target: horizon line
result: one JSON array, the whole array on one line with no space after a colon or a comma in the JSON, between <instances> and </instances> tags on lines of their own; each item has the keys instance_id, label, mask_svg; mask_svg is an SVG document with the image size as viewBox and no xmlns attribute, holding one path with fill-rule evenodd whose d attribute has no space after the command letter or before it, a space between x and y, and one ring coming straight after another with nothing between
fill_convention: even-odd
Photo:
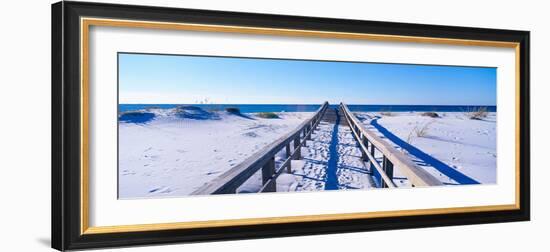
<instances>
[{"instance_id":1,"label":"horizon line","mask_svg":"<svg viewBox=\"0 0 550 252\"><path fill-rule=\"evenodd\" d=\"M321 105L324 103L265 103L118 103L118 105ZM476 104L358 104L346 103L346 105L351 106L357 105L366 106L496 106L498 105ZM341 103L330 103L329 101L329 105L337 105Z\"/></svg>"}]
</instances>

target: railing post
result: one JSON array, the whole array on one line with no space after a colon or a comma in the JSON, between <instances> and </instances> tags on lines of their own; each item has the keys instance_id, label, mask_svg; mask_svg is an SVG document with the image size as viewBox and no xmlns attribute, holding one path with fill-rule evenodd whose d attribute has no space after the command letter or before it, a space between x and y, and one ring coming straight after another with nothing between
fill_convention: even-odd
<instances>
[{"instance_id":1,"label":"railing post","mask_svg":"<svg viewBox=\"0 0 550 252\"><path fill-rule=\"evenodd\" d=\"M383 156L382 169L385 173L386 164L387 160L385 156ZM381 180L381 187L383 188L387 188L388 186L386 182L382 179Z\"/></svg>"},{"instance_id":2,"label":"railing post","mask_svg":"<svg viewBox=\"0 0 550 252\"><path fill-rule=\"evenodd\" d=\"M383 164L382 166L383 170L390 179L393 179L393 165L390 160L387 159L385 155L383 158ZM384 180L382 180L382 187L387 188L385 187L389 187L388 186Z\"/></svg>"},{"instance_id":3,"label":"railing post","mask_svg":"<svg viewBox=\"0 0 550 252\"><path fill-rule=\"evenodd\" d=\"M304 139L303 137L304 141L304 147L307 147L307 138L308 130L309 126L307 124L304 128Z\"/></svg>"},{"instance_id":4,"label":"railing post","mask_svg":"<svg viewBox=\"0 0 550 252\"><path fill-rule=\"evenodd\" d=\"M300 139L299 134L294 140L294 152L297 154L294 154L293 159L294 160L299 160L301 158L301 154Z\"/></svg>"},{"instance_id":5,"label":"railing post","mask_svg":"<svg viewBox=\"0 0 550 252\"><path fill-rule=\"evenodd\" d=\"M371 147L370 151L371 155L372 156L374 160L372 160L370 162L370 171L372 172L376 169L373 163L373 162L377 162L375 160L376 160L375 155L375 148L374 144L371 143Z\"/></svg>"},{"instance_id":6,"label":"railing post","mask_svg":"<svg viewBox=\"0 0 550 252\"><path fill-rule=\"evenodd\" d=\"M290 157L291 153L290 142L285 146L286 156L287 158Z\"/></svg>"},{"instance_id":7,"label":"railing post","mask_svg":"<svg viewBox=\"0 0 550 252\"><path fill-rule=\"evenodd\" d=\"M291 154L291 150L290 146L291 144L290 142L285 146L286 156L288 158L290 158ZM289 173L291 173L291 162L288 162L287 171Z\"/></svg>"},{"instance_id":8,"label":"railing post","mask_svg":"<svg viewBox=\"0 0 550 252\"><path fill-rule=\"evenodd\" d=\"M368 151L368 141L367 141L365 136L361 133L361 143L365 145L365 146ZM361 155L362 153L361 159L363 160L367 160L368 158L366 152L361 148L360 147L361 151Z\"/></svg>"},{"instance_id":9,"label":"railing post","mask_svg":"<svg viewBox=\"0 0 550 252\"><path fill-rule=\"evenodd\" d=\"M275 173L275 161L273 156L262 168L262 185L264 185L269 184L264 188L263 192L275 192L276 190L276 182L274 179L272 180L273 176Z\"/></svg>"},{"instance_id":10,"label":"railing post","mask_svg":"<svg viewBox=\"0 0 550 252\"><path fill-rule=\"evenodd\" d=\"M393 167L393 163L389 160L387 160L386 163L386 165L384 169L389 178L393 180L393 169L394 171Z\"/></svg>"}]
</instances>

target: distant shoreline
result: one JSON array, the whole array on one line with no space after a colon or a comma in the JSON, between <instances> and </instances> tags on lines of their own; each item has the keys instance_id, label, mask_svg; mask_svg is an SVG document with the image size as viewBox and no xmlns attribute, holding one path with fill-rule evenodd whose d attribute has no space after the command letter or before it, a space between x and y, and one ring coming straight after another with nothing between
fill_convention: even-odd
<instances>
[{"instance_id":1,"label":"distant shoreline","mask_svg":"<svg viewBox=\"0 0 550 252\"><path fill-rule=\"evenodd\" d=\"M317 110L320 105L314 104L305 105L301 104L119 104L118 107L119 112L134 111L154 108L161 109L168 109L175 108L179 106L193 106L201 108L205 110L214 111L223 111L227 108L238 108L241 113L277 112L313 112ZM488 112L497 112L497 106L477 105L356 105L348 104L349 109L354 112L379 112L383 111L400 112L467 112L484 106ZM337 108L339 104L331 104L331 108Z\"/></svg>"}]
</instances>

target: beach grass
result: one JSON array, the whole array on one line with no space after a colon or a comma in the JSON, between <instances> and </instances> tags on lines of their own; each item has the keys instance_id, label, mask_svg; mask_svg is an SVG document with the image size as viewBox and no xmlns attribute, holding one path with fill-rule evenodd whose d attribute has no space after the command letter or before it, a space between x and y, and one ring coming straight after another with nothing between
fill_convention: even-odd
<instances>
[{"instance_id":1,"label":"beach grass","mask_svg":"<svg viewBox=\"0 0 550 252\"><path fill-rule=\"evenodd\" d=\"M434 123L434 121L431 121L426 123L420 127L415 127L414 130L416 134L417 137L424 137L428 135L430 129L430 125Z\"/></svg>"},{"instance_id":2,"label":"beach grass","mask_svg":"<svg viewBox=\"0 0 550 252\"><path fill-rule=\"evenodd\" d=\"M425 112L420 115L425 116L433 118L438 118L440 117L438 113L434 112Z\"/></svg>"},{"instance_id":3,"label":"beach grass","mask_svg":"<svg viewBox=\"0 0 550 252\"><path fill-rule=\"evenodd\" d=\"M478 108L474 108L466 113L466 115L469 119L476 120L481 120L487 117L488 115L488 111L487 107L476 107Z\"/></svg>"},{"instance_id":4,"label":"beach grass","mask_svg":"<svg viewBox=\"0 0 550 252\"><path fill-rule=\"evenodd\" d=\"M276 113L270 112L261 112L257 114L258 117L268 119L276 119L280 118Z\"/></svg>"},{"instance_id":5,"label":"beach grass","mask_svg":"<svg viewBox=\"0 0 550 252\"><path fill-rule=\"evenodd\" d=\"M394 115L391 110L393 109L390 106L389 108L383 109L380 110L380 114L383 116L392 116Z\"/></svg>"}]
</instances>

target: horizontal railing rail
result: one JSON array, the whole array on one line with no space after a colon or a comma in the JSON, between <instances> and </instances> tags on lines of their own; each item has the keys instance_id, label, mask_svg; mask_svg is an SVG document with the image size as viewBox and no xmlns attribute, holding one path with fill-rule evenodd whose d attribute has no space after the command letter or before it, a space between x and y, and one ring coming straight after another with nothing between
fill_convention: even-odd
<instances>
[{"instance_id":1,"label":"horizontal railing rail","mask_svg":"<svg viewBox=\"0 0 550 252\"><path fill-rule=\"evenodd\" d=\"M286 134L270 144L266 146L241 163L221 175L212 181L195 190L191 195L222 194L229 194L236 193L237 189L253 175L261 169L262 175L262 186L259 192L272 192L276 191L276 179L286 169L290 174L291 170L291 160L296 160L301 158L301 147L306 145L306 141L311 139L311 135L319 123L329 105L326 101L316 112L311 118L303 122L294 130ZM280 152L284 147L286 151L286 158L280 166L276 168L275 161L275 155Z\"/></svg>"},{"instance_id":2,"label":"horizontal railing rail","mask_svg":"<svg viewBox=\"0 0 550 252\"><path fill-rule=\"evenodd\" d=\"M365 127L349 109L346 104L341 103L340 107L350 127L355 138L359 143L363 160L368 161L371 165L371 169L375 169L381 178L381 187L397 187L393 181L393 171L395 166L405 175L410 182L412 186L431 186L442 185L442 182L426 171L417 165L407 156L396 149L387 142ZM382 164L379 163L375 157L376 149L382 154Z\"/></svg>"}]
</instances>

